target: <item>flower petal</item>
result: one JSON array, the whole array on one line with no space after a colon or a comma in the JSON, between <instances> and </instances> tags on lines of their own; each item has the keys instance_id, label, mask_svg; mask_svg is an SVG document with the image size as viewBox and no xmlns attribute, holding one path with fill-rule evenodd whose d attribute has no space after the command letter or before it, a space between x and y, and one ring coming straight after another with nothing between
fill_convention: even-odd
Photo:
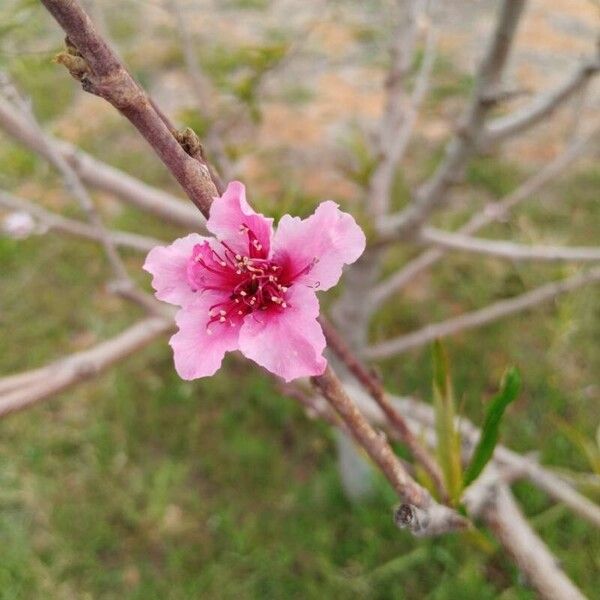
<instances>
[{"instance_id":1,"label":"flower petal","mask_svg":"<svg viewBox=\"0 0 600 600\"><path fill-rule=\"evenodd\" d=\"M245 256L249 255L249 243L256 239L251 255L266 258L269 253L272 235L272 226L273 220L255 212L246 201L245 187L241 182L233 181L229 185L221 197L214 200L211 206L207 227L220 241L224 241L234 250ZM248 228L254 236L250 239L248 234L244 232L244 228Z\"/></svg>"},{"instance_id":2,"label":"flower petal","mask_svg":"<svg viewBox=\"0 0 600 600\"><path fill-rule=\"evenodd\" d=\"M237 350L241 321L232 324L228 322L211 324L209 333L207 329L207 324L209 320L209 307L223 299L222 295L203 293L196 296L194 302L181 309L176 316L176 323L179 328L178 332L172 336L169 343L173 349L175 366L178 374L182 379L189 380L212 375L220 368L225 352Z\"/></svg>"},{"instance_id":3,"label":"flower petal","mask_svg":"<svg viewBox=\"0 0 600 600\"><path fill-rule=\"evenodd\" d=\"M244 355L287 381L298 378L323 374L327 363L322 354L326 344L322 330L316 319L319 313L319 303L313 290L301 285L294 285L287 293L286 300L289 304L288 308L254 312L246 317L240 331L239 346Z\"/></svg>"},{"instance_id":4,"label":"flower petal","mask_svg":"<svg viewBox=\"0 0 600 600\"><path fill-rule=\"evenodd\" d=\"M365 250L365 235L352 216L339 210L338 205L330 200L320 204L313 215L305 219L284 215L278 225L273 242L273 259L284 267L288 277L297 277L296 281L318 286L320 290L326 290L334 286L341 276L343 265L355 262Z\"/></svg>"},{"instance_id":5,"label":"flower petal","mask_svg":"<svg viewBox=\"0 0 600 600\"><path fill-rule=\"evenodd\" d=\"M194 233L182 238L177 239L169 246L157 246L148 253L143 268L153 276L152 285L156 292L156 297L160 300L177 305L182 305L194 298L194 294L188 282L187 271L188 262L192 255L195 245L204 243L208 239Z\"/></svg>"}]
</instances>

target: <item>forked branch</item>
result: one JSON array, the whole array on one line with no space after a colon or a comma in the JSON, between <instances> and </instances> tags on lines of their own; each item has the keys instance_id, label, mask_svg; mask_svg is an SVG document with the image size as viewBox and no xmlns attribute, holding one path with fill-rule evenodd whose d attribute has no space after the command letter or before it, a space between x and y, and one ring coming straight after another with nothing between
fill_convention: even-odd
<instances>
[{"instance_id":1,"label":"forked branch","mask_svg":"<svg viewBox=\"0 0 600 600\"><path fill-rule=\"evenodd\" d=\"M57 60L65 65L73 76L81 81L84 90L106 99L133 124L144 137L202 213L206 216L213 199L218 193L207 165L201 158L198 147L191 148L177 138L177 133L166 121L165 117L142 89L134 80L115 54L101 37L80 4L73 0L41 0L45 6L67 34L67 51L60 54Z\"/></svg>"},{"instance_id":2,"label":"forked branch","mask_svg":"<svg viewBox=\"0 0 600 600\"><path fill-rule=\"evenodd\" d=\"M573 143L563 152L542 169L526 180L512 192L497 202L485 206L483 210L475 214L461 227L456 231L460 234L471 235L495 221L505 218L513 208L522 202L530 198L542 188L562 174L567 168L589 148L590 142L596 138L598 133L598 124L591 126L589 133ZM371 294L371 299L375 309L396 292L400 290L425 270L435 264L449 251L445 248L432 248L419 255L374 288Z\"/></svg>"},{"instance_id":3,"label":"forked branch","mask_svg":"<svg viewBox=\"0 0 600 600\"><path fill-rule=\"evenodd\" d=\"M496 103L497 96L500 91L501 79L525 4L525 0L503 0L500 5L498 20L489 46L478 70L475 87L471 101L464 114L457 133L447 146L444 158L432 177L418 191L415 197L406 209L380 223L380 230L385 237L396 237L408 234L423 223L431 213L445 201L448 191L467 162L478 148L487 113Z\"/></svg>"},{"instance_id":4,"label":"forked branch","mask_svg":"<svg viewBox=\"0 0 600 600\"><path fill-rule=\"evenodd\" d=\"M393 356L427 344L438 338L443 338L464 331L481 326L512 314L529 309L537 305L551 300L565 293L586 285L600 282L600 266L575 275L561 281L552 282L510 299L498 301L481 309L452 318L445 321L428 325L417 331L375 344L365 350L365 356L372 359Z\"/></svg>"}]
</instances>

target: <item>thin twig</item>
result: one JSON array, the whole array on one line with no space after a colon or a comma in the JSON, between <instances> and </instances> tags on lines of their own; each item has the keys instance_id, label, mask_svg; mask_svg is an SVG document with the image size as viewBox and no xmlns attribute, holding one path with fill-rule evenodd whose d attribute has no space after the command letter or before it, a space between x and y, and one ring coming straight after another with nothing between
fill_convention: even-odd
<instances>
[{"instance_id":1,"label":"thin twig","mask_svg":"<svg viewBox=\"0 0 600 600\"><path fill-rule=\"evenodd\" d=\"M168 4L175 20L176 28L186 67L198 107L202 110L204 116L210 121L214 119L214 111L210 109L213 105L210 96L211 84L202 71L194 46L194 41L188 27L187 20L183 12L180 0L168 0ZM208 152L216 163L225 180L229 180L233 175L234 170L225 148L213 122L211 122L205 135L206 145Z\"/></svg>"},{"instance_id":2,"label":"thin twig","mask_svg":"<svg viewBox=\"0 0 600 600\"><path fill-rule=\"evenodd\" d=\"M388 218L380 223L380 229L383 235L392 238L408 234L424 222L430 214L442 204L447 197L447 193L468 160L477 151L487 114L496 103L500 88L502 75L525 4L525 0L503 0L500 5L498 20L488 48L477 74L475 88L471 101L463 117L457 133L448 145L444 158L432 177L418 191L412 202L401 212Z\"/></svg>"},{"instance_id":3,"label":"thin twig","mask_svg":"<svg viewBox=\"0 0 600 600\"><path fill-rule=\"evenodd\" d=\"M396 140L405 117L405 108L408 103L406 88L406 81L413 59L419 28L419 16L423 9L424 2L420 0L413 0L410 7L394 30L390 47L390 64L385 83L385 105L379 124L377 151L380 159L371 179L369 194L369 207L376 221L380 220L388 214L390 205L390 194L395 168L398 161Z\"/></svg>"},{"instance_id":4,"label":"thin twig","mask_svg":"<svg viewBox=\"0 0 600 600\"><path fill-rule=\"evenodd\" d=\"M99 34L79 3L74 0L42 0L43 4L68 35L68 49L56 58L67 67L73 76L80 80L84 90L104 98L122 113L140 132L178 181L190 198L206 217L213 199L218 193L207 166L196 151L189 155L156 110L148 96L131 77L127 70Z\"/></svg>"},{"instance_id":5,"label":"thin twig","mask_svg":"<svg viewBox=\"0 0 600 600\"><path fill-rule=\"evenodd\" d=\"M46 133L46 137L75 171L82 181L95 188L109 193L137 207L166 221L190 230L204 230L205 219L197 209L172 195L149 185L114 167L95 158L67 142L57 139ZM46 146L42 144L35 130L21 113L6 100L0 97L0 128L4 129L9 135L33 152L48 160L49 156Z\"/></svg>"},{"instance_id":6,"label":"thin twig","mask_svg":"<svg viewBox=\"0 0 600 600\"><path fill-rule=\"evenodd\" d=\"M447 232L433 227L424 227L418 236L425 242L449 249L481 254L496 257L506 258L518 261L524 260L545 261L566 261L583 262L590 261L595 262L600 261L600 247L574 247L560 246L528 245L502 240L491 240L474 237L458 233Z\"/></svg>"},{"instance_id":7,"label":"thin twig","mask_svg":"<svg viewBox=\"0 0 600 600\"><path fill-rule=\"evenodd\" d=\"M10 94L10 98L26 116L29 123L36 133L40 143L45 149L45 154L50 162L60 173L67 189L77 201L91 225L95 230L104 250L105 254L117 280L128 283L133 287L133 283L122 260L95 207L93 202L86 189L75 172L63 157L53 146L51 142L46 136L33 113L29 108L27 101L21 98L9 81L0 74L0 90L5 94Z\"/></svg>"},{"instance_id":8,"label":"thin twig","mask_svg":"<svg viewBox=\"0 0 600 600\"><path fill-rule=\"evenodd\" d=\"M487 124L483 136L482 143L486 145L496 144L523 131L547 118L569 98L584 87L600 70L600 54L594 58L584 62L576 68L572 75L556 88L535 98L521 110L493 120Z\"/></svg>"},{"instance_id":9,"label":"thin twig","mask_svg":"<svg viewBox=\"0 0 600 600\"><path fill-rule=\"evenodd\" d=\"M327 367L323 375L311 378L313 382L343 420L354 438L381 470L404 503L397 515L399 525L409 528L415 535L424 536L435 535L463 528L467 525L467 521L450 508L435 502L428 491L415 482L410 476L383 436L374 430L345 391L343 385L331 368Z\"/></svg>"},{"instance_id":10,"label":"thin twig","mask_svg":"<svg viewBox=\"0 0 600 600\"><path fill-rule=\"evenodd\" d=\"M442 498L448 500L441 470L433 458L415 436L403 417L391 404L383 387L378 380L351 350L337 330L325 317L321 316L319 320L326 338L328 346L341 360L377 403L399 435L400 441L405 444L415 459L428 473Z\"/></svg>"},{"instance_id":11,"label":"thin twig","mask_svg":"<svg viewBox=\"0 0 600 600\"><path fill-rule=\"evenodd\" d=\"M38 205L15 196L0 189L0 206L17 211L25 211L50 230L53 230L75 236L100 242L101 237L97 229L79 221L65 217L47 210ZM145 253L158 245L164 245L164 241L133 233L121 231L106 230L113 244Z\"/></svg>"},{"instance_id":12,"label":"thin twig","mask_svg":"<svg viewBox=\"0 0 600 600\"><path fill-rule=\"evenodd\" d=\"M543 187L563 173L565 169L584 153L598 133L598 125L591 127L589 134L577 140L545 167L524 182L512 192L502 199L492 204L487 205L483 210L473 215L468 222L458 229L458 233L468 235L472 234L491 223L506 217L511 209L520 203L528 199ZM435 248L426 251L419 255L385 280L373 288L371 298L375 309L410 282L419 274L437 262L446 255L447 250L440 248Z\"/></svg>"},{"instance_id":13,"label":"thin twig","mask_svg":"<svg viewBox=\"0 0 600 600\"><path fill-rule=\"evenodd\" d=\"M600 268L594 268L560 281L549 283L510 299L498 301L481 309L452 318L445 321L428 325L417 331L378 343L365 349L365 356L372 359L393 356L424 345L436 339L446 337L467 330L479 327L504 317L530 308L553 299L560 295L586 285L600 282Z\"/></svg>"},{"instance_id":14,"label":"thin twig","mask_svg":"<svg viewBox=\"0 0 600 600\"><path fill-rule=\"evenodd\" d=\"M32 372L10 376L9 383L19 381L19 387L0 396L0 417L25 409L75 384L93 377L145 346L153 340L175 328L172 320L155 317L142 320L115 337L87 350L78 352ZM0 391L4 387L0 381ZM29 379L30 385L24 385Z\"/></svg>"},{"instance_id":15,"label":"thin twig","mask_svg":"<svg viewBox=\"0 0 600 600\"><path fill-rule=\"evenodd\" d=\"M427 19L425 48L421 66L410 98L402 102L402 93L398 92L400 97L396 99L396 103L402 106L401 119L390 111L389 117L394 117L395 123L384 113L382 120L382 132L380 136L382 146L379 151L380 159L370 180L368 196L377 218L377 222L381 222L389 211L392 190L396 169L403 158L410 142L420 106L429 87L429 82L435 58L437 34L429 19Z\"/></svg>"}]
</instances>

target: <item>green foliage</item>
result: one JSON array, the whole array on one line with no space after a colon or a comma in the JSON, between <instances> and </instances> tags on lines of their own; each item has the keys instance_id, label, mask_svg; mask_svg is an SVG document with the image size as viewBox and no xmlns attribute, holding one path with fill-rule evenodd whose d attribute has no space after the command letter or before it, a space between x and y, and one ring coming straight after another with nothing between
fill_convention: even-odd
<instances>
[{"instance_id":1,"label":"green foliage","mask_svg":"<svg viewBox=\"0 0 600 600\"><path fill-rule=\"evenodd\" d=\"M24 55L11 62L11 72L20 88L25 93L32 98L34 111L41 121L46 121L61 115L69 106L77 88L72 85L68 75L64 69L60 69L51 62L53 53L43 54Z\"/></svg>"},{"instance_id":2,"label":"green foliage","mask_svg":"<svg viewBox=\"0 0 600 600\"><path fill-rule=\"evenodd\" d=\"M216 47L209 53L205 53L199 57L205 71L210 74L217 85L222 89L232 93L249 108L251 117L258 122L261 117L261 111L258 93L264 75L278 64L286 55L289 49L289 43L284 40L275 40L269 43L261 45L244 46L236 48L227 47Z\"/></svg>"},{"instance_id":3,"label":"green foliage","mask_svg":"<svg viewBox=\"0 0 600 600\"><path fill-rule=\"evenodd\" d=\"M367 186L376 165L376 157L373 155L371 147L363 132L356 126L351 126L342 141L342 143L348 155L348 159L342 166L344 172L346 176L363 188Z\"/></svg>"},{"instance_id":4,"label":"green foliage","mask_svg":"<svg viewBox=\"0 0 600 600\"><path fill-rule=\"evenodd\" d=\"M518 184L522 179L521 171L515 164L494 158L490 157L478 157L470 162L467 169L466 178L468 182L475 186L485 190L492 194L495 198L499 198L511 192Z\"/></svg>"},{"instance_id":5,"label":"green foliage","mask_svg":"<svg viewBox=\"0 0 600 600\"><path fill-rule=\"evenodd\" d=\"M460 438L455 421L455 402L448 357L445 349L440 340L435 340L433 347L433 399L435 414L435 424L437 439L437 457L441 466L449 496L453 503L457 503L462 489L461 485L462 477Z\"/></svg>"},{"instance_id":6,"label":"green foliage","mask_svg":"<svg viewBox=\"0 0 600 600\"><path fill-rule=\"evenodd\" d=\"M485 420L481 429L481 435L470 462L465 472L463 480L463 488L469 486L481 473L491 458L498 441L500 425L507 407L517 398L521 385L520 374L516 368L510 368L505 373L502 379L499 393L493 398L488 408Z\"/></svg>"}]
</instances>

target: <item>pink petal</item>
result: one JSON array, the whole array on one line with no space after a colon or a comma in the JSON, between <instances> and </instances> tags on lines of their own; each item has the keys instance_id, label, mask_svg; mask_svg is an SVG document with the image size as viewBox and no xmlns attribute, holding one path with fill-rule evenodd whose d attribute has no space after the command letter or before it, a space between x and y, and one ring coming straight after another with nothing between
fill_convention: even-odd
<instances>
[{"instance_id":1,"label":"pink petal","mask_svg":"<svg viewBox=\"0 0 600 600\"><path fill-rule=\"evenodd\" d=\"M323 374L327 363L322 354L326 344L322 330L316 319L319 313L319 303L313 290L301 285L294 285L289 290L286 297L289 306L282 310L257 311L245 317L240 333L239 343L240 349L244 355L287 381L297 378Z\"/></svg>"},{"instance_id":2,"label":"pink petal","mask_svg":"<svg viewBox=\"0 0 600 600\"><path fill-rule=\"evenodd\" d=\"M148 253L143 268L153 276L152 285L156 292L156 297L160 300L173 304L182 305L194 298L194 294L188 282L187 273L188 261L192 255L194 246L208 240L198 234L191 234L185 237L177 239L169 247L157 246Z\"/></svg>"},{"instance_id":3,"label":"pink petal","mask_svg":"<svg viewBox=\"0 0 600 600\"><path fill-rule=\"evenodd\" d=\"M221 198L216 198L211 206L207 227L220 241L224 241L234 250L245 256L249 255L249 239L247 234L242 231L246 227L252 231L261 247L258 254L253 255L267 258L271 244L273 219L265 217L261 214L255 212L246 201L245 187L241 182L233 181L228 186Z\"/></svg>"},{"instance_id":4,"label":"pink petal","mask_svg":"<svg viewBox=\"0 0 600 600\"><path fill-rule=\"evenodd\" d=\"M239 321L232 326L229 322L210 324L210 335L207 330L207 324L209 320L209 308L223 298L215 294L202 293L196 296L194 302L181 309L176 316L176 323L179 328L178 332L172 336L169 342L174 352L175 367L180 377L185 380L190 380L212 375L220 368L225 352L237 350L241 321Z\"/></svg>"},{"instance_id":5,"label":"pink petal","mask_svg":"<svg viewBox=\"0 0 600 600\"><path fill-rule=\"evenodd\" d=\"M339 210L338 205L330 200L320 204L313 215L305 219L284 215L278 225L273 242L273 260L285 266L288 277L302 273L297 280L316 286L321 290L326 290L334 286L341 276L343 265L355 262L364 251L366 242L364 234L351 215Z\"/></svg>"}]
</instances>

